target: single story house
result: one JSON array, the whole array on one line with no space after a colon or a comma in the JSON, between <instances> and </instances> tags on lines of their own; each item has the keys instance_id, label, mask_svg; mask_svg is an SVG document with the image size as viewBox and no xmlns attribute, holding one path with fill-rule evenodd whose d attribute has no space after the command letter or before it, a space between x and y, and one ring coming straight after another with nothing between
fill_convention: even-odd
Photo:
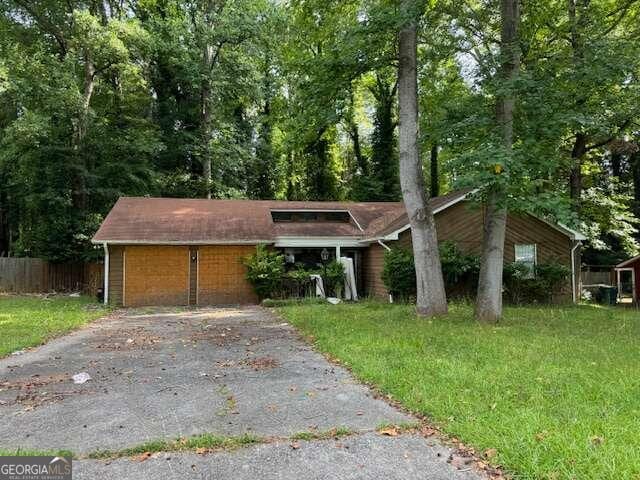
<instances>
[{"instance_id":1,"label":"single story house","mask_svg":"<svg viewBox=\"0 0 640 480\"><path fill-rule=\"evenodd\" d=\"M283 252L287 261L318 265L323 250L333 258L352 257L359 296L388 297L381 276L385 249L400 245L411 247L410 225L402 202L340 202L224 200L122 197L118 200L94 237L93 243L103 245L105 252L105 301L115 305L130 306L155 305L194 305L254 303L258 300L246 278L242 258L253 253L257 244L266 244ZM579 296L580 242L585 239L580 233L558 224L553 224L530 215L508 215L504 261L559 262L572 268L573 277L565 292L568 298ZM468 192L461 191L430 199L435 214L439 241L454 241L462 251L479 253L481 248L484 210L467 200Z\"/></svg>"}]
</instances>

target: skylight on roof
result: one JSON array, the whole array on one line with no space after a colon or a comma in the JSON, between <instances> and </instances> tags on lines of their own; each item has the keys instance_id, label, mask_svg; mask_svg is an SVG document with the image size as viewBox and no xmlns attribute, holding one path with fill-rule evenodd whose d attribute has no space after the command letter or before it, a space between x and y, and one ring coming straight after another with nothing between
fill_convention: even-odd
<instances>
[{"instance_id":1,"label":"skylight on roof","mask_svg":"<svg viewBox=\"0 0 640 480\"><path fill-rule=\"evenodd\" d=\"M298 223L311 222L328 222L349 223L351 219L349 212L340 210L330 211L325 210L321 211L309 210L300 210L296 211L286 210L271 210L272 221L276 223L287 222L294 222Z\"/></svg>"}]
</instances>

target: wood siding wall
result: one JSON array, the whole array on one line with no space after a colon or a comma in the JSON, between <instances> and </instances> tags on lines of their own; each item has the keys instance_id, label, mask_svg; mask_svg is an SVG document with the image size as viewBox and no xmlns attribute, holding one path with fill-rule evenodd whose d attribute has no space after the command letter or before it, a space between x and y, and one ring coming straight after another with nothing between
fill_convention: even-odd
<instances>
[{"instance_id":1,"label":"wood siding wall","mask_svg":"<svg viewBox=\"0 0 640 480\"><path fill-rule=\"evenodd\" d=\"M529 215L508 215L505 242L505 264L515 261L515 244L537 244L537 262L542 263L558 262L571 268L571 256L572 240L549 224ZM461 202L435 215L439 242L452 241L464 252L481 254L484 217L483 209L466 202ZM365 253L365 271L366 291L368 295L382 298L388 295L381 278L383 264L384 248L374 243ZM411 248L411 234L408 230L400 234L398 241L384 242L390 247L400 247ZM571 298L571 286L569 282L560 293Z\"/></svg>"},{"instance_id":2,"label":"wood siding wall","mask_svg":"<svg viewBox=\"0 0 640 480\"><path fill-rule=\"evenodd\" d=\"M123 295L124 247L119 245L109 245L109 278L108 301L111 304L115 306L121 306L122 304Z\"/></svg>"}]
</instances>

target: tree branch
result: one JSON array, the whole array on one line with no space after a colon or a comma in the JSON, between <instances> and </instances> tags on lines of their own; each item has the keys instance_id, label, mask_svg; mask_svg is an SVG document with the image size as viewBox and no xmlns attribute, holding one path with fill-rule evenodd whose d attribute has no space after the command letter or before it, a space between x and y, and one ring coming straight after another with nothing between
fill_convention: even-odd
<instances>
[{"instance_id":1,"label":"tree branch","mask_svg":"<svg viewBox=\"0 0 640 480\"><path fill-rule=\"evenodd\" d=\"M62 30L57 27L37 11L34 6L30 4L27 0L14 0L17 5L23 9L34 19L36 23L43 32L48 33L54 37L60 49L60 59L63 59L66 55L68 51L67 43Z\"/></svg>"}]
</instances>

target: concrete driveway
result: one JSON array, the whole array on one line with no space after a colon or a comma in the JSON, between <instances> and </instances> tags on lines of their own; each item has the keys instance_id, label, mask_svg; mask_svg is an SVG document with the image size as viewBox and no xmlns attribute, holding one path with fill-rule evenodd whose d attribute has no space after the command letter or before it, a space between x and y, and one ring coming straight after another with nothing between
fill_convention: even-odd
<instances>
[{"instance_id":1,"label":"concrete driveway","mask_svg":"<svg viewBox=\"0 0 640 480\"><path fill-rule=\"evenodd\" d=\"M293 328L264 309L256 307L239 309L223 308L185 311L153 309L124 311L24 354L0 360L0 449L67 449L82 457L100 450L119 450L151 441L210 433L222 436L236 436L248 433L273 439L269 443L208 455L160 453L142 463L129 458L108 461L80 460L74 463L74 478L248 478L299 478L303 472L309 478L397 478L464 479L481 478L469 468L458 469L446 462L452 452L431 440L409 434L385 438L374 431L382 423L401 423L415 420L374 397L368 389L354 380L347 371L329 363L300 339ZM297 442L294 450L288 437L301 432L320 432L343 426L357 434L342 439ZM71 382L72 374L87 372L92 380L80 385Z\"/></svg>"}]
</instances>

